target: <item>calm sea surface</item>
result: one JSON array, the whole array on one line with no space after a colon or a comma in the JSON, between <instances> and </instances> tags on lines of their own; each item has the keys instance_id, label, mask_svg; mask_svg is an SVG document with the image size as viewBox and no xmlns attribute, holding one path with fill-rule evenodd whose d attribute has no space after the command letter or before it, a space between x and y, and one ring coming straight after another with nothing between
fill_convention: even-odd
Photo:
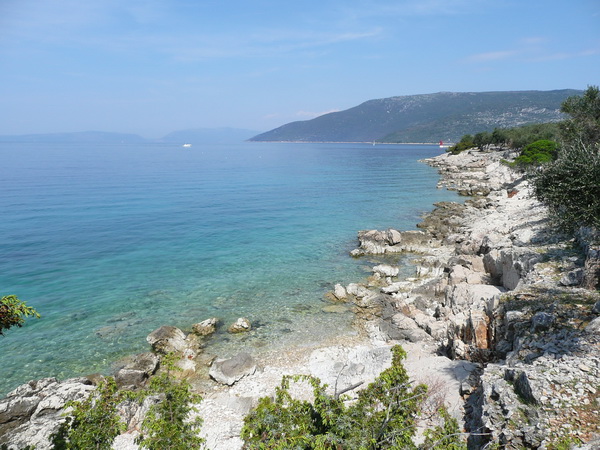
<instances>
[{"instance_id":1,"label":"calm sea surface","mask_svg":"<svg viewBox=\"0 0 600 450\"><path fill-rule=\"evenodd\" d=\"M367 274L368 259L352 259L347 253L357 245L356 232L361 229L414 229L421 213L431 210L434 201L457 200L454 193L436 189L437 171L416 160L441 153L437 146L405 145L244 143L229 145L195 145L191 148L162 144L121 145L27 144L0 144L0 295L15 294L42 314L41 320L29 319L23 328L10 330L0 341L0 395L31 379L53 376L62 378L111 369L111 364L125 355L148 350L145 335L164 324L185 328L212 315L221 318L225 325L211 344L219 354L313 342L338 333L350 333L351 313L323 313L323 295L336 284L362 280ZM239 316L246 316L257 326L249 336L229 336L223 329Z\"/></svg>"}]
</instances>

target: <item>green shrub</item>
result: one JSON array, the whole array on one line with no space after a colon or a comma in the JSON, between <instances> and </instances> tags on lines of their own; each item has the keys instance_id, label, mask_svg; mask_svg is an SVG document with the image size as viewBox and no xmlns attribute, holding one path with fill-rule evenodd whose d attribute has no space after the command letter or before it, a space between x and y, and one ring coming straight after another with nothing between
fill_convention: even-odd
<instances>
[{"instance_id":1,"label":"green shrub","mask_svg":"<svg viewBox=\"0 0 600 450\"><path fill-rule=\"evenodd\" d=\"M100 383L97 388L85 400L67 403L67 406L72 408L66 420L58 430L51 437L54 450L78 450L82 449L111 450L114 439L125 430L125 425L120 419L117 413L117 405L124 400L124 393L118 390L114 378L108 377L105 381Z\"/></svg>"},{"instance_id":2,"label":"green shrub","mask_svg":"<svg viewBox=\"0 0 600 450\"><path fill-rule=\"evenodd\" d=\"M407 356L401 346L392 347L393 357L392 366L383 372L368 386L359 392L356 400L348 405L346 397L326 394L326 387L317 378L305 375L285 376L276 391L274 398L267 397L261 398L257 407L246 416L241 436L245 442L244 449L380 449L387 448L416 449L413 439L416 427L416 421L427 387L422 384L413 388L401 360ZM289 392L291 382L306 382L312 387L314 401L296 400ZM449 421L447 429L456 434L459 428ZM435 436L445 440L445 429L438 429Z\"/></svg>"},{"instance_id":3,"label":"green shrub","mask_svg":"<svg viewBox=\"0 0 600 450\"><path fill-rule=\"evenodd\" d=\"M560 125L562 147L556 160L531 174L531 179L536 197L549 207L552 216L561 227L567 230L573 230L581 226L589 226L600 228L600 93L598 87L590 86L582 96L569 97L563 104L560 110L572 116Z\"/></svg>"},{"instance_id":4,"label":"green shrub","mask_svg":"<svg viewBox=\"0 0 600 450\"><path fill-rule=\"evenodd\" d=\"M460 431L457 420L450 415L445 408L441 408L438 412L442 421L441 425L425 431L425 440L421 448L425 450L467 450L467 446L461 438L462 434Z\"/></svg>"},{"instance_id":5,"label":"green shrub","mask_svg":"<svg viewBox=\"0 0 600 450\"><path fill-rule=\"evenodd\" d=\"M558 146L556 142L549 140L538 140L524 147L520 154L511 165L514 167L524 168L532 166L538 166L542 164L548 163L556 159Z\"/></svg>"},{"instance_id":6,"label":"green shrub","mask_svg":"<svg viewBox=\"0 0 600 450\"><path fill-rule=\"evenodd\" d=\"M562 149L557 160L532 173L530 176L536 197L548 206L552 216L561 227L566 230L573 230L580 226L592 226L600 228L600 152L599 146L589 147L580 145Z\"/></svg>"},{"instance_id":7,"label":"green shrub","mask_svg":"<svg viewBox=\"0 0 600 450\"><path fill-rule=\"evenodd\" d=\"M463 136L459 142L455 145L449 148L448 152L452 154L458 154L465 150L475 147L474 138L472 135L468 134Z\"/></svg>"},{"instance_id":8,"label":"green shrub","mask_svg":"<svg viewBox=\"0 0 600 450\"><path fill-rule=\"evenodd\" d=\"M148 412L142 423L142 434L135 440L139 445L149 450L184 450L201 448L205 440L198 435L203 420L199 417L190 420L190 414L197 411L193 404L198 403L202 400L201 396L192 392L190 384L185 380L177 380L172 375L173 370L179 370L175 365L173 356L163 358L163 365L167 368L164 372L151 378L147 394L158 395L162 398L160 402L150 407Z\"/></svg>"}]
</instances>

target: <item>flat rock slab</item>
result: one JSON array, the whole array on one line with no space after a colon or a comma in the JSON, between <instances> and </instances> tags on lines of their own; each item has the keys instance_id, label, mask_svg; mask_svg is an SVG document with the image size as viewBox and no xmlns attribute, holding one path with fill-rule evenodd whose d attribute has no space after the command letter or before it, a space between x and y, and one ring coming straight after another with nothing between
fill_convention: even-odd
<instances>
[{"instance_id":1,"label":"flat rock slab","mask_svg":"<svg viewBox=\"0 0 600 450\"><path fill-rule=\"evenodd\" d=\"M242 352L231 358L227 359L218 359L213 362L209 371L209 375L217 382L231 386L245 376L254 374L257 368L256 362L250 354Z\"/></svg>"}]
</instances>

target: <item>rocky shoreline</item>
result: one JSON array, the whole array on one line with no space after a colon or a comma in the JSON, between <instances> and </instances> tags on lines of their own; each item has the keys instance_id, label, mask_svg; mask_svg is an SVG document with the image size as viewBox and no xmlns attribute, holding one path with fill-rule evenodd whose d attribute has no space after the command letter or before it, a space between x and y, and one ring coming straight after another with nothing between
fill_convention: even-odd
<instances>
[{"instance_id":1,"label":"rocky shoreline","mask_svg":"<svg viewBox=\"0 0 600 450\"><path fill-rule=\"evenodd\" d=\"M154 352L136 356L115 374L121 386L140 386L158 368L159 354L173 349L182 355L180 365L187 374L203 373L189 379L204 398L198 412L205 419L201 432L209 449L237 449L243 444L239 436L243 418L262 396L271 395L284 374L312 374L335 389L369 382L391 363L390 347L399 342L410 355L404 365L413 379L431 386L426 405L432 409L444 403L463 424L470 448L482 448L488 441L510 448L549 448L568 441L588 443L578 448L600 447L600 296L598 292L600 272L600 250L597 234L583 229L576 240L553 232L545 208L532 197L528 182L501 162L516 155L500 149L483 152L471 150L457 155L445 154L423 161L439 169L441 186L471 197L463 203L441 203L418 224L419 231L369 230L358 232L359 246L351 256L379 255L390 256L390 264L377 264L367 281L336 286L327 296L333 308L337 304L355 309L358 334L323 343L317 348L298 348L270 354L258 361L246 352L226 360L214 360L202 352L204 327L187 334L173 327L163 327L148 336ZM48 448L48 437L62 419L64 403L87 396L96 381L89 377L62 381L46 379L22 385L0 402L0 443L16 449L35 444L37 449ZM124 412L129 430L116 439L114 449L133 449L142 411ZM415 254L415 277L400 280L392 256L400 253ZM297 395L310 395L300 389ZM214 321L203 325L215 327Z\"/></svg>"}]
</instances>

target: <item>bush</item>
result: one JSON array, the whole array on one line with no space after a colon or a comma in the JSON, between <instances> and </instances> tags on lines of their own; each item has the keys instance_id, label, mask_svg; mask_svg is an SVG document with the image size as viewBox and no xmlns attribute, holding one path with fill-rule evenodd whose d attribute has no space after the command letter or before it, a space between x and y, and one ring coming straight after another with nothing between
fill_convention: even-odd
<instances>
[{"instance_id":1,"label":"bush","mask_svg":"<svg viewBox=\"0 0 600 450\"><path fill-rule=\"evenodd\" d=\"M196 410L191 404L201 401L201 396L191 393L191 387L187 381L174 379L171 372L176 369L174 355L167 355L162 362L166 368L164 372L151 378L149 388L140 392L118 390L114 378L108 376L87 399L66 404L72 408L67 414L66 420L51 437L54 450L79 450L83 449L110 450L115 438L125 430L126 426L121 420L117 412L118 405L126 401L135 401L141 404L148 395L155 395L161 398L159 402L151 406L142 423L140 436L136 439L136 443L149 450L184 450L200 448L204 441L198 434L203 419L198 417L190 421L189 414Z\"/></svg>"},{"instance_id":2,"label":"bush","mask_svg":"<svg viewBox=\"0 0 600 450\"><path fill-rule=\"evenodd\" d=\"M556 159L558 146L556 142L549 140L538 140L524 147L520 154L511 165L514 167L524 168L532 166L538 166L542 164L548 163Z\"/></svg>"},{"instance_id":3,"label":"bush","mask_svg":"<svg viewBox=\"0 0 600 450\"><path fill-rule=\"evenodd\" d=\"M448 149L448 152L452 154L458 154L465 150L475 147L474 138L472 135L468 134L462 137L460 142L453 146Z\"/></svg>"},{"instance_id":4,"label":"bush","mask_svg":"<svg viewBox=\"0 0 600 450\"><path fill-rule=\"evenodd\" d=\"M580 226L592 226L600 229L600 150L597 145L592 147L578 145L563 149L556 161L541 168L531 174L531 179L535 194L538 199L548 206L552 216L561 228L571 231Z\"/></svg>"},{"instance_id":5,"label":"bush","mask_svg":"<svg viewBox=\"0 0 600 450\"><path fill-rule=\"evenodd\" d=\"M571 231L581 226L589 226L600 228L600 93L598 87L590 86L581 97L569 97L563 104L560 110L572 116L560 125L562 148L559 152L557 160L532 173L531 179L536 197L548 206L553 217L562 228Z\"/></svg>"},{"instance_id":6,"label":"bush","mask_svg":"<svg viewBox=\"0 0 600 450\"><path fill-rule=\"evenodd\" d=\"M393 356L392 366L380 374L374 382L359 392L356 400L348 406L346 397L326 394L326 387L317 378L305 375L284 376L274 398L266 397L260 399L258 406L246 416L241 436L245 442L244 449L371 449L394 448L411 449L416 447L412 440L415 433L417 415L427 389L423 384L413 388L401 360L407 356L401 346L392 348ZM307 382L312 388L314 400L310 402L293 398L289 391L291 382ZM449 422L447 427L451 434L458 435L458 427ZM446 429L438 429L435 436L444 439Z\"/></svg>"},{"instance_id":7,"label":"bush","mask_svg":"<svg viewBox=\"0 0 600 450\"><path fill-rule=\"evenodd\" d=\"M120 419L117 413L117 405L124 400L124 394L118 390L114 378L108 377L105 381L100 383L97 388L84 401L70 402L66 405L72 408L66 420L56 433L51 436L54 450L77 450L82 449L111 450L114 439L125 430L125 425Z\"/></svg>"},{"instance_id":8,"label":"bush","mask_svg":"<svg viewBox=\"0 0 600 450\"><path fill-rule=\"evenodd\" d=\"M199 417L190 420L190 414L198 410L191 404L198 403L202 400L200 395L192 393L190 384L185 380L175 380L171 372L179 369L174 365L175 360L173 354L163 358L163 365L167 366L164 372L151 378L148 393L154 395L158 394L162 397L161 401L150 408L142 423L142 434L136 439L136 443L149 450L184 450L201 448L204 441L198 434L203 420Z\"/></svg>"}]
</instances>

